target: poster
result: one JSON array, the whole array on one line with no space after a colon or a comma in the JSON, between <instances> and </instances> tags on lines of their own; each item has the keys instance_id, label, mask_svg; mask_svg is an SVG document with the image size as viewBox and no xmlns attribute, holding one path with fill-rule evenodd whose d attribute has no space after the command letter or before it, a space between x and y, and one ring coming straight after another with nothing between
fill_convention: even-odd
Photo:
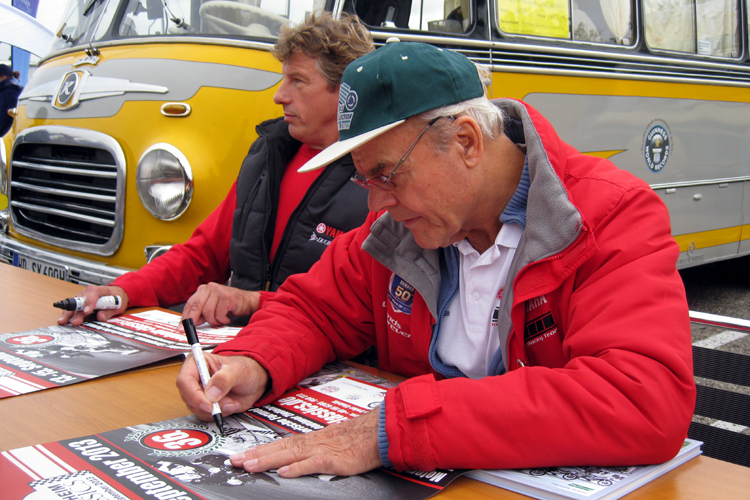
<instances>
[{"instance_id":1,"label":"poster","mask_svg":"<svg viewBox=\"0 0 750 500\"><path fill-rule=\"evenodd\" d=\"M149 310L143 312L119 316L104 322L87 322L80 326L51 326L23 332L0 334L0 398L8 397L72 384L163 360L190 352L184 333L177 331L181 316L161 310ZM234 337L240 329L229 327L212 327L205 325L197 328L199 339L202 345L208 347L217 345Z\"/></svg>"},{"instance_id":2,"label":"poster","mask_svg":"<svg viewBox=\"0 0 750 500\"><path fill-rule=\"evenodd\" d=\"M299 432L307 432L363 414L377 407L383 399L386 388L336 373L335 367L326 373L312 377L272 404L224 419L225 435L220 435L213 422L202 422L193 416L125 428L89 436L6 451L0 453L0 482L4 488L4 498L29 500L152 499L162 500L303 499L413 500L429 498L465 471L397 472L381 468L352 478L318 474L294 479L283 479L274 472L250 473L232 466L228 459L229 455Z\"/></svg>"}]
</instances>

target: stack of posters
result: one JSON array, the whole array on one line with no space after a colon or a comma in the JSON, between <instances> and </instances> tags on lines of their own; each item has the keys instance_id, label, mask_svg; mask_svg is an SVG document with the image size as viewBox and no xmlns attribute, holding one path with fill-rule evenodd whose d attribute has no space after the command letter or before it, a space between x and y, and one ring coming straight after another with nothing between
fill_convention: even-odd
<instances>
[{"instance_id":1,"label":"stack of posters","mask_svg":"<svg viewBox=\"0 0 750 500\"><path fill-rule=\"evenodd\" d=\"M192 416L120 429L89 436L6 451L0 454L0 481L5 499L46 500L51 499L176 500L199 499L295 499L422 500L438 492L465 471L399 472L388 469L380 469L352 477L317 475L291 479L282 478L274 472L250 473L232 466L228 456L297 433L305 433L361 415L377 407L382 401L389 382L347 365L336 364L301 382L296 390L291 391L272 404L225 418L225 436L220 435L213 422L202 422Z\"/></svg>"},{"instance_id":2,"label":"stack of posters","mask_svg":"<svg viewBox=\"0 0 750 500\"><path fill-rule=\"evenodd\" d=\"M468 472L466 476L541 500L615 500L636 489L700 454L702 442L690 439L686 439L677 455L671 460L662 464L643 466L615 467L562 467L510 470L479 470Z\"/></svg>"},{"instance_id":3,"label":"stack of posters","mask_svg":"<svg viewBox=\"0 0 750 500\"><path fill-rule=\"evenodd\" d=\"M51 326L23 332L0 334L0 398L8 397L72 384L134 368L190 352L184 333L178 330L180 315L160 310L149 310L139 313L127 314L113 318L105 322L87 322L80 326ZM204 347L214 346L233 338L240 328L221 327L216 328L205 325L197 328L199 339Z\"/></svg>"}]
</instances>

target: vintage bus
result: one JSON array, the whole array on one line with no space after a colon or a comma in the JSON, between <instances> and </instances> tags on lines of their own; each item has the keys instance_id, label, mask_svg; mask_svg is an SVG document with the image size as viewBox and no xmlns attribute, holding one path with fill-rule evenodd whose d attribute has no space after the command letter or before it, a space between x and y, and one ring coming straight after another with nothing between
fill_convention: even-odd
<instances>
[{"instance_id":1,"label":"vintage bus","mask_svg":"<svg viewBox=\"0 0 750 500\"><path fill-rule=\"evenodd\" d=\"M748 17L745 0L151 0L78 0L70 3L51 53L45 57L21 96L14 127L6 140L8 209L0 220L0 258L10 263L81 283L104 283L126 270L138 268L169 245L186 240L194 228L224 197L254 136L254 125L281 112L270 100L280 79L280 65L269 54L280 25L318 8L357 14L371 30L378 45L393 35L404 41L423 41L456 50L493 69L488 94L523 99L547 117L565 140L584 153L604 157L648 182L666 203L671 213L673 234L680 247L679 268L750 254L750 193L745 203L744 189L750 180L750 66L748 59Z\"/></svg>"}]
</instances>

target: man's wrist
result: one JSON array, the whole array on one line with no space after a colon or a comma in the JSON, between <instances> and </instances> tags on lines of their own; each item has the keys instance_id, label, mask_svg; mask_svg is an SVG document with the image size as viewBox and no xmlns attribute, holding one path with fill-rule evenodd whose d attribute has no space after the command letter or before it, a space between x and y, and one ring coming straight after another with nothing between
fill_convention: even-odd
<instances>
[{"instance_id":1,"label":"man's wrist","mask_svg":"<svg viewBox=\"0 0 750 500\"><path fill-rule=\"evenodd\" d=\"M378 449L381 461L384 467L392 468L393 466L392 462L388 459L389 447L389 443L386 431L385 422L386 417L385 406L385 402L383 402L379 408L378 440Z\"/></svg>"}]
</instances>

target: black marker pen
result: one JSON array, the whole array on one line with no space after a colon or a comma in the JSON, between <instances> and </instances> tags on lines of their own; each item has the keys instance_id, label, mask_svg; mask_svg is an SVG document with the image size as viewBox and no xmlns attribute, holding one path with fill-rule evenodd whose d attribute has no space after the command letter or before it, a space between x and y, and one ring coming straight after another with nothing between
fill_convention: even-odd
<instances>
[{"instance_id":1,"label":"black marker pen","mask_svg":"<svg viewBox=\"0 0 750 500\"><path fill-rule=\"evenodd\" d=\"M208 367L201 347L197 335L194 324L192 319L186 318L182 323L188 342L190 345L198 370L204 390L210 378ZM213 402L212 413L215 422L222 436L224 435L223 421L221 411L218 402Z\"/></svg>"},{"instance_id":2,"label":"black marker pen","mask_svg":"<svg viewBox=\"0 0 750 500\"><path fill-rule=\"evenodd\" d=\"M66 311L82 311L85 304L85 297L74 297L72 298L68 298L53 304L54 307L62 309ZM118 309L122 304L122 300L120 296L115 295L113 296L103 296L98 299L94 307L95 310L105 310Z\"/></svg>"}]
</instances>

